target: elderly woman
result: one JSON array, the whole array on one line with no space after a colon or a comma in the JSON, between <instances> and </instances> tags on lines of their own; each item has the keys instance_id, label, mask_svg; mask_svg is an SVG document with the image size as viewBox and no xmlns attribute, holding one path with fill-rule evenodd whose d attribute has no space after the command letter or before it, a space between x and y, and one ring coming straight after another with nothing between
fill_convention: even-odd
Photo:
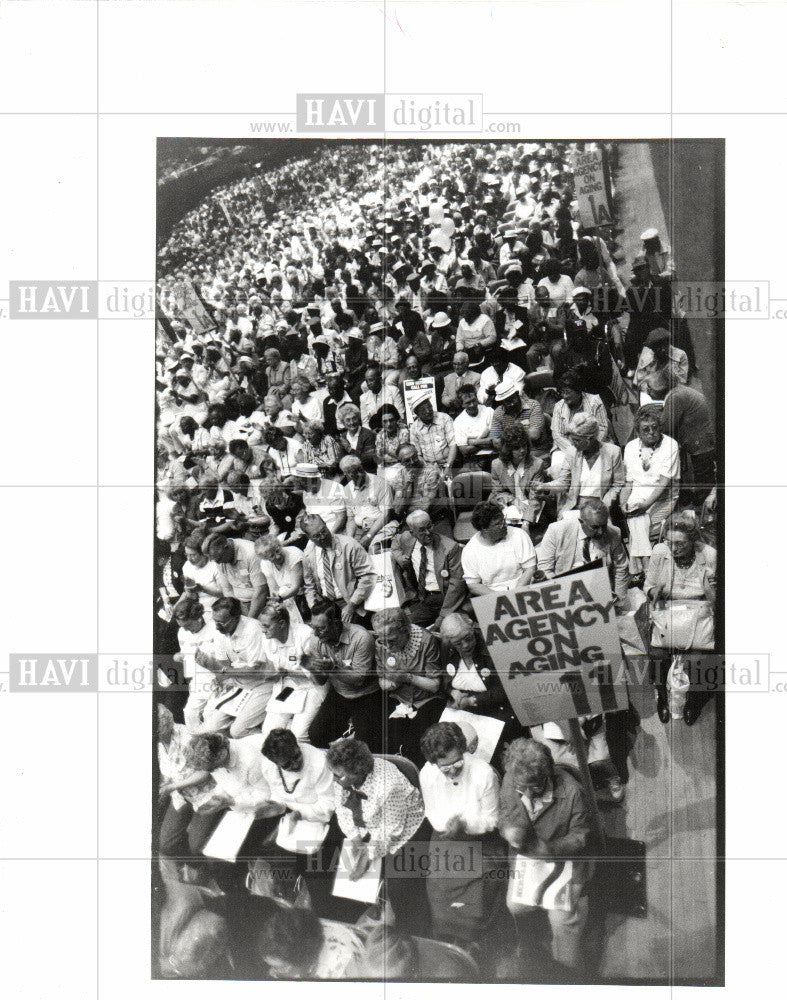
<instances>
[{"instance_id":1,"label":"elderly woman","mask_svg":"<svg viewBox=\"0 0 787 1000\"><path fill-rule=\"evenodd\" d=\"M344 424L344 430L339 434L338 443L341 457L353 455L359 458L366 469L374 471L376 467L376 445L374 432L370 429L362 426L360 409L352 403L345 403L337 409L337 419Z\"/></svg>"},{"instance_id":2,"label":"elderly woman","mask_svg":"<svg viewBox=\"0 0 787 1000\"><path fill-rule=\"evenodd\" d=\"M327 763L334 776L334 802L338 824L344 834L350 857L349 879L360 879L372 863L383 858L382 874L386 882L387 897L394 911L397 924L415 934L424 934L429 929L429 912L422 872L428 869L429 835L420 791L389 761L374 757L365 743L347 737L332 743L327 752Z\"/></svg>"},{"instance_id":3,"label":"elderly woman","mask_svg":"<svg viewBox=\"0 0 787 1000\"><path fill-rule=\"evenodd\" d=\"M562 495L560 514L565 517L571 511L573 516L578 516L582 501L590 497L600 499L609 510L618 497L626 481L625 471L619 446L599 440L599 424L595 417L581 411L571 417L567 431L571 446L565 454L565 461L557 478L544 486Z\"/></svg>"},{"instance_id":4,"label":"elderly woman","mask_svg":"<svg viewBox=\"0 0 787 1000\"><path fill-rule=\"evenodd\" d=\"M410 443L409 429L403 424L398 410L391 404L386 403L381 406L371 421L372 425L379 425L375 441L375 450L378 463L378 475L385 476L391 467L398 463L398 450L401 445Z\"/></svg>"},{"instance_id":5,"label":"elderly woman","mask_svg":"<svg viewBox=\"0 0 787 1000\"><path fill-rule=\"evenodd\" d=\"M500 869L504 846L497 832L499 809L499 780L493 768L483 760L468 753L465 735L456 723L448 722L432 725L421 738L421 746L426 762L420 773L420 784L426 816L433 829L434 861L426 885L431 908L434 933L441 938L456 938L469 944L476 942L497 915L497 906L504 883Z\"/></svg>"},{"instance_id":6,"label":"elderly woman","mask_svg":"<svg viewBox=\"0 0 787 1000\"><path fill-rule=\"evenodd\" d=\"M269 602L259 618L264 635L262 651L269 668L277 678L268 702L262 733L266 736L272 729L283 728L292 730L297 739L305 742L308 738L308 729L327 693L327 678L322 675L317 676L309 669L310 651L317 645L311 626L291 622L289 613L284 605L277 602Z\"/></svg>"},{"instance_id":7,"label":"elderly woman","mask_svg":"<svg viewBox=\"0 0 787 1000\"><path fill-rule=\"evenodd\" d=\"M267 582L268 592L270 597L283 603L290 616L290 620L293 625L301 625L303 620L296 598L302 592L303 583L302 550L294 546L284 546L276 536L266 535L256 541L255 550L260 559L260 565Z\"/></svg>"},{"instance_id":8,"label":"elderly woman","mask_svg":"<svg viewBox=\"0 0 787 1000\"><path fill-rule=\"evenodd\" d=\"M535 740L515 739L509 748L506 757L506 768L500 791L500 832L512 849L514 873L530 868L533 875L546 861L561 864L571 861L570 868L556 869L555 874L569 877L561 893L566 909L548 909L548 915L552 930L552 955L555 961L570 967L579 966L581 955L581 938L587 918L588 904L585 887L590 874L589 863L583 859L589 853L591 838L589 814L581 786L568 770L555 766L549 748ZM518 917L538 911L537 907L512 901L508 905ZM533 939L530 934L522 934L523 943Z\"/></svg>"},{"instance_id":9,"label":"elderly woman","mask_svg":"<svg viewBox=\"0 0 787 1000\"><path fill-rule=\"evenodd\" d=\"M503 718L513 717L509 703L478 627L468 615L463 613L451 613L444 618L440 628L444 666L449 682L449 696L452 707L480 714L497 716Z\"/></svg>"},{"instance_id":10,"label":"elderly woman","mask_svg":"<svg viewBox=\"0 0 787 1000\"><path fill-rule=\"evenodd\" d=\"M620 505L628 520L630 536L629 548L632 574L645 573L653 542L658 540L664 523L675 507L680 476L679 446L675 440L663 434L661 426L661 408L655 404L648 404L640 409L635 420L636 437L627 444L624 450L626 484L620 495Z\"/></svg>"},{"instance_id":11,"label":"elderly woman","mask_svg":"<svg viewBox=\"0 0 787 1000\"><path fill-rule=\"evenodd\" d=\"M544 464L543 460L532 455L530 438L525 428L520 425L513 425L503 429L499 457L494 459L491 464L492 488L491 501L504 507L515 506L522 520L528 525L538 520L543 505L538 500L532 488L536 483L540 483L543 476Z\"/></svg>"},{"instance_id":12,"label":"elderly woman","mask_svg":"<svg viewBox=\"0 0 787 1000\"><path fill-rule=\"evenodd\" d=\"M306 377L300 376L292 380L291 391L293 397L292 410L293 415L300 421L302 426L303 422L319 422L323 419L322 402L311 383Z\"/></svg>"},{"instance_id":13,"label":"elderly woman","mask_svg":"<svg viewBox=\"0 0 787 1000\"><path fill-rule=\"evenodd\" d=\"M678 651L690 653L713 650L715 639L714 616L716 589L716 549L701 542L698 523L692 512L673 516L665 524L664 541L654 546L645 580L645 589L649 602L652 626L651 645L654 661L658 715L662 722L667 723L670 717L667 701L666 680L672 658ZM697 720L705 698L694 677L686 699L683 717L688 726Z\"/></svg>"},{"instance_id":14,"label":"elderly woman","mask_svg":"<svg viewBox=\"0 0 787 1000\"><path fill-rule=\"evenodd\" d=\"M607 414L600 396L583 391L584 384L581 375L575 370L569 370L563 374L558 383L558 388L561 398L555 406L552 415L551 428L553 443L552 460L550 468L550 476L554 479L559 473L565 461L565 455L573 445L568 435L568 430L571 419L576 414L582 412L596 419L598 426L598 438L601 442L609 437L609 427Z\"/></svg>"},{"instance_id":15,"label":"elderly woman","mask_svg":"<svg viewBox=\"0 0 787 1000\"><path fill-rule=\"evenodd\" d=\"M481 501L473 510L471 522L476 531L467 543L462 554L462 565L466 584L473 596L518 589L530 583L536 571L536 552L527 532L520 528L507 525L501 506L490 501Z\"/></svg>"},{"instance_id":16,"label":"elderly woman","mask_svg":"<svg viewBox=\"0 0 787 1000\"><path fill-rule=\"evenodd\" d=\"M321 420L319 421L304 421L301 426L302 435L304 439L301 445L300 456L300 461L317 465L322 476L327 477L335 476L338 471L340 458L339 447L334 437L326 433Z\"/></svg>"},{"instance_id":17,"label":"elderly woman","mask_svg":"<svg viewBox=\"0 0 787 1000\"><path fill-rule=\"evenodd\" d=\"M386 693L383 710L386 718L386 744L391 752L398 752L401 746L403 754L420 765L423 761L420 748L420 737L428 726L437 721L445 705L445 699L441 691L443 673L441 669L439 644L435 636L411 622L405 610L398 608L387 608L374 614L372 624L376 642L375 658L380 688Z\"/></svg>"}]
</instances>

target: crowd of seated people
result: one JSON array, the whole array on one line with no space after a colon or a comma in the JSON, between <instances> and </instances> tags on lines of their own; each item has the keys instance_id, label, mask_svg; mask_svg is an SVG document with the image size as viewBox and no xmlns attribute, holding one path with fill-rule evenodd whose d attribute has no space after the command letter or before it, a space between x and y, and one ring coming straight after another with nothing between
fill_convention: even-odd
<instances>
[{"instance_id":1,"label":"crowd of seated people","mask_svg":"<svg viewBox=\"0 0 787 1000\"><path fill-rule=\"evenodd\" d=\"M524 587L592 564L607 568L618 616L637 617L662 723L694 725L707 699L694 678L678 716L669 684L675 656L713 651L716 551L708 541L716 509L714 425L670 290L672 263L652 230L635 260L623 262L612 231L582 226L572 188L572 144L346 143L319 144L312 156L234 183L222 192L226 215L208 199L181 220L159 256L156 654L173 657L179 683L158 692L161 808L157 836L162 894L161 975L182 977L319 978L429 977L418 940L461 945L488 978L517 978L536 938L527 908L506 901L506 874L524 859L573 861L564 908L552 911L540 958L559 969L582 967L593 839L587 799L562 719L527 728L512 709L477 624L472 599ZM611 713L581 719L597 793L612 808L625 809L627 717ZM204 851L227 816L244 818L249 828L231 861ZM333 891L338 869L350 884L381 878L371 910ZM472 716L498 719L504 726L496 749L479 756ZM237 941L237 912L247 914L244 942Z\"/></svg>"}]
</instances>

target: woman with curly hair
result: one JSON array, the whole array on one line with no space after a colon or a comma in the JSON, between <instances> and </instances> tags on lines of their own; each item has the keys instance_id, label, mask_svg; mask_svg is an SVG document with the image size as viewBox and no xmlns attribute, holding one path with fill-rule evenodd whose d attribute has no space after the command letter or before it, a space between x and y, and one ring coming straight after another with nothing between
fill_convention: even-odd
<instances>
[{"instance_id":1,"label":"woman with curly hair","mask_svg":"<svg viewBox=\"0 0 787 1000\"><path fill-rule=\"evenodd\" d=\"M544 461L532 455L530 438L525 428L520 425L513 425L503 429L499 455L491 464L491 473L493 485L490 500L504 507L515 505L524 522L529 525L537 520L543 507L534 494L532 486L543 481Z\"/></svg>"}]
</instances>

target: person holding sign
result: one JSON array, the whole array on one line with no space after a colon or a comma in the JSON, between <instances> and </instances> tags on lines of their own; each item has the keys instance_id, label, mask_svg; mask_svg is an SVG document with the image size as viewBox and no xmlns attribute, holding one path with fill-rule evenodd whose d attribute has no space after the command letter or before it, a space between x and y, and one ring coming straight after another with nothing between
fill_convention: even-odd
<instances>
[{"instance_id":1,"label":"person holding sign","mask_svg":"<svg viewBox=\"0 0 787 1000\"><path fill-rule=\"evenodd\" d=\"M516 891L520 874L522 886L544 875L541 890L556 874L566 881L560 897L553 900L556 905L547 911L553 935L551 952L555 961L572 968L581 964L581 938L587 920L588 904L585 887L590 875L590 864L582 858L588 854L591 840L590 818L581 785L566 769L555 767L550 749L534 740L517 738L509 747L500 795L500 832L512 849L515 877L509 887L508 906L517 916L532 914L543 904L545 894L538 890L529 898L519 899Z\"/></svg>"},{"instance_id":2,"label":"person holding sign","mask_svg":"<svg viewBox=\"0 0 787 1000\"><path fill-rule=\"evenodd\" d=\"M462 555L462 563L465 581L472 595L477 596L502 591L515 590L526 585L532 580L536 570L536 553L529 535L523 529L506 525L503 510L498 504L488 501L481 501L473 510L471 522L476 531L466 545Z\"/></svg>"}]
</instances>

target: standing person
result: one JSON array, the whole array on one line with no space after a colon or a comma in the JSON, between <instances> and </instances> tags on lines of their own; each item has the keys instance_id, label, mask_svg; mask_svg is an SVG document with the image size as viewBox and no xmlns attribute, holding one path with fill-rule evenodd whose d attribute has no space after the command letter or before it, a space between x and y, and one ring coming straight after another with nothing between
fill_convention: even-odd
<instances>
[{"instance_id":1,"label":"standing person","mask_svg":"<svg viewBox=\"0 0 787 1000\"><path fill-rule=\"evenodd\" d=\"M590 819L581 786L567 770L555 767L549 748L535 740L515 739L510 746L506 758L506 768L500 792L500 832L512 849L515 863L524 864L528 858L558 863L571 862L571 876L565 891L569 909L548 909L552 935L552 955L554 960L572 969L581 964L582 935L587 921L588 901L585 889L590 873L590 865L586 859L591 843ZM515 906L515 914L521 919L533 913L536 907Z\"/></svg>"},{"instance_id":2,"label":"standing person","mask_svg":"<svg viewBox=\"0 0 787 1000\"><path fill-rule=\"evenodd\" d=\"M627 444L624 450L624 462L626 473L626 485L620 495L620 505L629 522L631 566L633 574L645 573L652 545L659 538L663 524L675 508L680 477L680 461L678 443L663 433L661 421L661 407L656 404L649 404L639 410L635 419L636 437Z\"/></svg>"},{"instance_id":3,"label":"standing person","mask_svg":"<svg viewBox=\"0 0 787 1000\"><path fill-rule=\"evenodd\" d=\"M676 441L681 451L681 461L685 470L684 481L688 479L691 485L686 491L689 501L699 509L715 485L716 472L715 455L715 434L710 409L704 395L696 389L682 383L669 371L663 370L647 380L648 389L656 400L663 400L661 423L664 434Z\"/></svg>"}]
</instances>

